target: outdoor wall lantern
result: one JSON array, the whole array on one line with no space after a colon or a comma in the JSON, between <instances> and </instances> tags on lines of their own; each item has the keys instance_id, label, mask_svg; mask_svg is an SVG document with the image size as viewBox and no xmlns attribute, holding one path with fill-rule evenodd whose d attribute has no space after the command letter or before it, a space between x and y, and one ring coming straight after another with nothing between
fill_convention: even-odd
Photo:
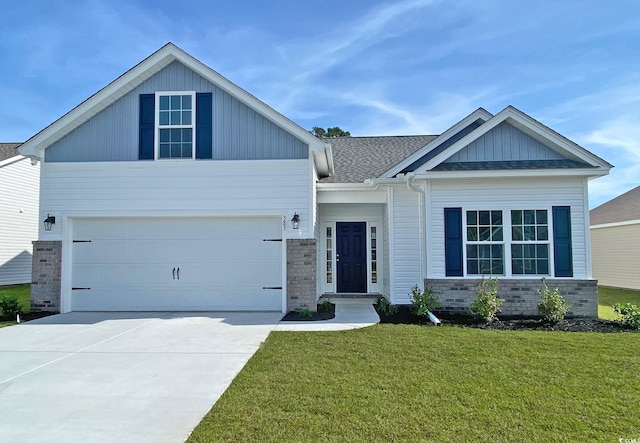
<instances>
[{"instance_id":1,"label":"outdoor wall lantern","mask_svg":"<svg viewBox=\"0 0 640 443\"><path fill-rule=\"evenodd\" d=\"M298 214L296 212L291 220L293 229L299 229L300 218Z\"/></svg>"},{"instance_id":2,"label":"outdoor wall lantern","mask_svg":"<svg viewBox=\"0 0 640 443\"><path fill-rule=\"evenodd\" d=\"M55 224L55 216L51 216L48 214L46 219L44 221L45 230L48 231L50 231L52 227L53 224Z\"/></svg>"}]
</instances>

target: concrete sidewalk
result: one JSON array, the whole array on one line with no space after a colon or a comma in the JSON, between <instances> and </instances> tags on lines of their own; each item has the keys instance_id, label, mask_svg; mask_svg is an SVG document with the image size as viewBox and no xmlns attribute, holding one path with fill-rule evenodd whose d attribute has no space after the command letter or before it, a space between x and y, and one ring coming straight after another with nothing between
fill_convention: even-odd
<instances>
[{"instance_id":1,"label":"concrete sidewalk","mask_svg":"<svg viewBox=\"0 0 640 443\"><path fill-rule=\"evenodd\" d=\"M335 310L335 318L323 321L301 321L297 322L285 321L280 321L274 330L279 331L328 331L345 330L361 328L373 325L379 323L379 317L373 306L374 300L365 298L361 299L357 298L334 298L329 300L336 305Z\"/></svg>"}]
</instances>

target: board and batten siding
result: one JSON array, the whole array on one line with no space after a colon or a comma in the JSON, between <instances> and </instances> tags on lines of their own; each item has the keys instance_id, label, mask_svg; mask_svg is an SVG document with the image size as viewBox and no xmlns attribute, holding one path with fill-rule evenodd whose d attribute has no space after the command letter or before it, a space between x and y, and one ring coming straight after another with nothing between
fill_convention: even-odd
<instances>
[{"instance_id":1,"label":"board and batten siding","mask_svg":"<svg viewBox=\"0 0 640 443\"><path fill-rule=\"evenodd\" d=\"M551 219L551 206L571 206L571 221L573 264L573 278L590 278L587 253L587 227L585 216L586 194L585 190L586 182L581 178L556 178L546 177L531 179L511 179L437 180L431 180L430 205L427 209L427 220L430 225L431 238L427 242L427 253L430 260L428 278L445 278L444 208L459 207L463 208L463 223L465 210L503 210L503 218L510 215L506 212L512 209L549 209L548 218Z\"/></svg>"},{"instance_id":2,"label":"board and batten siding","mask_svg":"<svg viewBox=\"0 0 640 443\"><path fill-rule=\"evenodd\" d=\"M0 163L0 285L22 284L31 282L32 258L32 241L38 240L38 229L41 219L38 212L39 198L39 178L40 164L33 166L29 158L17 156Z\"/></svg>"},{"instance_id":3,"label":"board and batten siding","mask_svg":"<svg viewBox=\"0 0 640 443\"><path fill-rule=\"evenodd\" d=\"M42 168L42 199L41 216L50 213L59 218L51 231L41 231L41 240L60 240L65 216L122 216L159 217L285 215L297 212L303 221L312 216L309 195L308 160L276 160L209 162L187 161L129 162L89 163L45 163ZM302 223L295 235L303 238L313 237L313 232L307 232L309 223ZM291 230L291 223L287 220L287 231Z\"/></svg>"},{"instance_id":4,"label":"board and batten siding","mask_svg":"<svg viewBox=\"0 0 640 443\"><path fill-rule=\"evenodd\" d=\"M91 162L114 161L138 161L139 113L139 94L150 94L160 91L184 91L211 92L213 100L213 160L296 159L306 159L308 155L308 145L179 62L174 61L99 113L46 149L46 162Z\"/></svg>"},{"instance_id":5,"label":"board and batten siding","mask_svg":"<svg viewBox=\"0 0 640 443\"><path fill-rule=\"evenodd\" d=\"M390 257L391 293L391 302L397 304L405 304L410 303L409 293L414 285L422 286L421 257L421 251L419 229L419 199L422 195L410 190L405 186L396 186L391 189L391 196L392 202L390 211L391 233Z\"/></svg>"},{"instance_id":6,"label":"board and batten siding","mask_svg":"<svg viewBox=\"0 0 640 443\"><path fill-rule=\"evenodd\" d=\"M565 159L562 155L546 146L540 142L509 123L503 122L465 147L445 161L444 163L461 162L488 161L546 160Z\"/></svg>"},{"instance_id":7,"label":"board and batten siding","mask_svg":"<svg viewBox=\"0 0 640 443\"><path fill-rule=\"evenodd\" d=\"M620 226L602 227L591 227L591 239L592 269L594 279L598 280L599 285L640 290L640 222Z\"/></svg>"}]
</instances>

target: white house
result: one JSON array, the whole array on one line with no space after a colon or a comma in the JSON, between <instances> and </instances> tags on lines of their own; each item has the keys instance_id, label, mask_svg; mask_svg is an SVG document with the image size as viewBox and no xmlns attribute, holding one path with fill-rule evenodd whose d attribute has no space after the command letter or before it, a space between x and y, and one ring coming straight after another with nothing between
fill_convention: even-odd
<instances>
[{"instance_id":1,"label":"white house","mask_svg":"<svg viewBox=\"0 0 640 443\"><path fill-rule=\"evenodd\" d=\"M30 159L19 154L17 148L21 143L0 143L0 285L24 284L31 281L32 259L32 244L38 237L39 165L32 165Z\"/></svg>"},{"instance_id":2,"label":"white house","mask_svg":"<svg viewBox=\"0 0 640 443\"><path fill-rule=\"evenodd\" d=\"M80 310L270 310L313 309L322 294L381 294L394 303L407 303L409 290L414 284L434 286L447 310L466 309L481 277L498 276L506 313L532 313L542 276L564 289L576 315L597 315L596 282L591 279L586 181L609 172L609 164L511 106L494 115L480 108L438 136L317 138L170 42L23 144L20 153L41 161L42 200L40 218L51 217L50 230L41 229L33 261L39 268L32 290L32 308L65 312Z\"/></svg>"}]
</instances>

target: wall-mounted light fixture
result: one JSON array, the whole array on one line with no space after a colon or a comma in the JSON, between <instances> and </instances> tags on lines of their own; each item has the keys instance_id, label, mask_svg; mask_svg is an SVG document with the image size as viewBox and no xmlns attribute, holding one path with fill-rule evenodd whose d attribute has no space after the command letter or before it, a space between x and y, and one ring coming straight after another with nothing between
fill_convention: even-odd
<instances>
[{"instance_id":1,"label":"wall-mounted light fixture","mask_svg":"<svg viewBox=\"0 0 640 443\"><path fill-rule=\"evenodd\" d=\"M298 214L296 212L291 220L291 221L293 229L299 229L300 218Z\"/></svg>"},{"instance_id":2,"label":"wall-mounted light fixture","mask_svg":"<svg viewBox=\"0 0 640 443\"><path fill-rule=\"evenodd\" d=\"M46 219L44 221L45 230L48 231L49 231L52 229L52 225L55 224L55 216L51 216L48 214Z\"/></svg>"}]
</instances>

